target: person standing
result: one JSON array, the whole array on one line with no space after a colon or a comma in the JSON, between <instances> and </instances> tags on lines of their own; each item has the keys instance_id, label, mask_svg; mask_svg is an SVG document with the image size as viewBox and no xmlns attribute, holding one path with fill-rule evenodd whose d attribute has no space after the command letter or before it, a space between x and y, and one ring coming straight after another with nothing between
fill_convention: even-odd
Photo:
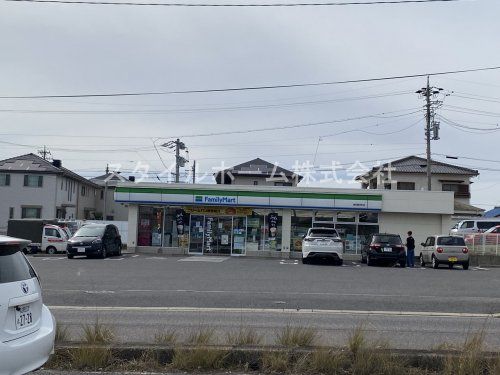
<instances>
[{"instance_id":1,"label":"person standing","mask_svg":"<svg viewBox=\"0 0 500 375\"><path fill-rule=\"evenodd\" d=\"M415 241L412 235L412 231L408 231L408 236L406 240L407 254L406 260L407 262L407 266L412 268L414 267L415 249Z\"/></svg>"}]
</instances>

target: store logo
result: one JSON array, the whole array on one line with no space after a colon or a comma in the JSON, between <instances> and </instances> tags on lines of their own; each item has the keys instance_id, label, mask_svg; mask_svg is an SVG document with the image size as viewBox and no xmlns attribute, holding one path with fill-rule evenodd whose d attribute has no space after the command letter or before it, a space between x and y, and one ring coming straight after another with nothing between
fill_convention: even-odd
<instances>
[{"instance_id":1,"label":"store logo","mask_svg":"<svg viewBox=\"0 0 500 375\"><path fill-rule=\"evenodd\" d=\"M224 205L237 204L237 201L236 197L226 196L195 196L194 202L197 203L201 204L205 203L208 204L222 204Z\"/></svg>"}]
</instances>

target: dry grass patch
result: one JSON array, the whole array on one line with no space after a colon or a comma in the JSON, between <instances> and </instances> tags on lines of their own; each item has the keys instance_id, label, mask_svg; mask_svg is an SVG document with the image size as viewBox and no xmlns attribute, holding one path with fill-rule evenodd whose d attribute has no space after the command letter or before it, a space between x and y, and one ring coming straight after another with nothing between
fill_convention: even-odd
<instances>
[{"instance_id":1,"label":"dry grass patch","mask_svg":"<svg viewBox=\"0 0 500 375\"><path fill-rule=\"evenodd\" d=\"M262 355L262 371L269 373L284 373L289 372L291 367L290 362L289 354L281 351L277 352L264 352Z\"/></svg>"},{"instance_id":2,"label":"dry grass patch","mask_svg":"<svg viewBox=\"0 0 500 375\"><path fill-rule=\"evenodd\" d=\"M224 368L224 360L227 355L227 352L221 350L205 348L196 348L192 349L175 349L172 363L172 367L179 370L190 371L207 371L218 370Z\"/></svg>"},{"instance_id":3,"label":"dry grass patch","mask_svg":"<svg viewBox=\"0 0 500 375\"><path fill-rule=\"evenodd\" d=\"M122 371L132 372L159 371L163 370L164 368L160 363L157 355L154 351L150 350L145 350L139 358L135 358L121 363L117 366L117 370Z\"/></svg>"},{"instance_id":4,"label":"dry grass patch","mask_svg":"<svg viewBox=\"0 0 500 375\"><path fill-rule=\"evenodd\" d=\"M60 324L56 324L55 342L57 343L61 343L68 342L70 338L69 331L68 327L64 325Z\"/></svg>"},{"instance_id":5,"label":"dry grass patch","mask_svg":"<svg viewBox=\"0 0 500 375\"><path fill-rule=\"evenodd\" d=\"M112 364L113 357L111 349L104 347L81 346L81 347L71 350L69 354L71 362L71 366L73 369L84 370L91 370L95 371L104 369Z\"/></svg>"},{"instance_id":6,"label":"dry grass patch","mask_svg":"<svg viewBox=\"0 0 500 375\"><path fill-rule=\"evenodd\" d=\"M176 331L174 330L164 329L160 331L155 333L154 337L154 341L156 345L170 346L175 345L178 339L178 335Z\"/></svg>"},{"instance_id":7,"label":"dry grass patch","mask_svg":"<svg viewBox=\"0 0 500 375\"><path fill-rule=\"evenodd\" d=\"M212 344L214 340L215 332L214 328L208 327L201 327L201 328L195 331L191 331L188 336L186 342L187 344L198 345L205 345Z\"/></svg>"},{"instance_id":8,"label":"dry grass patch","mask_svg":"<svg viewBox=\"0 0 500 375\"><path fill-rule=\"evenodd\" d=\"M282 331L278 333L276 340L276 344L281 346L288 347L311 347L316 345L318 337L317 330L313 328L303 327L294 327L287 325Z\"/></svg>"},{"instance_id":9,"label":"dry grass patch","mask_svg":"<svg viewBox=\"0 0 500 375\"><path fill-rule=\"evenodd\" d=\"M227 341L230 345L235 346L256 346L262 344L263 337L257 333L253 329L246 327L242 327L237 331L227 333Z\"/></svg>"},{"instance_id":10,"label":"dry grass patch","mask_svg":"<svg viewBox=\"0 0 500 375\"><path fill-rule=\"evenodd\" d=\"M83 336L82 341L88 344L108 344L113 342L115 336L113 331L111 328L104 325L97 320L92 324L88 324L83 326Z\"/></svg>"},{"instance_id":11,"label":"dry grass patch","mask_svg":"<svg viewBox=\"0 0 500 375\"><path fill-rule=\"evenodd\" d=\"M347 369L349 368L349 360L347 356L343 353L337 351L321 349L314 352L309 356L307 364L307 369L305 369L304 373L307 372L314 374L335 375L345 374Z\"/></svg>"}]
</instances>

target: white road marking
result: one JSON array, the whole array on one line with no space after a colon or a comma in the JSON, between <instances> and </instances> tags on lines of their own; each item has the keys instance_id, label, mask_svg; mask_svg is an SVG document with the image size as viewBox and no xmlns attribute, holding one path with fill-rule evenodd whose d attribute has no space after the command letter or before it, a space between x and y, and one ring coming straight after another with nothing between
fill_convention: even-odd
<instances>
[{"instance_id":1,"label":"white road marking","mask_svg":"<svg viewBox=\"0 0 500 375\"><path fill-rule=\"evenodd\" d=\"M59 260L66 259L66 257L49 257L47 258L42 258L43 261L55 261Z\"/></svg>"},{"instance_id":2,"label":"white road marking","mask_svg":"<svg viewBox=\"0 0 500 375\"><path fill-rule=\"evenodd\" d=\"M478 267L473 267L474 272L475 271L477 270L481 271L485 270L483 271L487 271L491 270L489 268L485 268L477 266Z\"/></svg>"},{"instance_id":3,"label":"white road marking","mask_svg":"<svg viewBox=\"0 0 500 375\"><path fill-rule=\"evenodd\" d=\"M296 265L298 264L298 260L288 261L284 260L280 260L280 264L285 265Z\"/></svg>"},{"instance_id":4,"label":"white road marking","mask_svg":"<svg viewBox=\"0 0 500 375\"><path fill-rule=\"evenodd\" d=\"M177 261L182 262L205 262L220 263L225 261L230 258L228 257L221 257L201 256L191 256L193 257L182 258Z\"/></svg>"},{"instance_id":5,"label":"white road marking","mask_svg":"<svg viewBox=\"0 0 500 375\"><path fill-rule=\"evenodd\" d=\"M139 257L139 255L133 255L130 257L134 258Z\"/></svg>"},{"instance_id":6,"label":"white road marking","mask_svg":"<svg viewBox=\"0 0 500 375\"><path fill-rule=\"evenodd\" d=\"M125 259L126 258L107 258L104 260L111 261L121 261Z\"/></svg>"},{"instance_id":7,"label":"white road marking","mask_svg":"<svg viewBox=\"0 0 500 375\"><path fill-rule=\"evenodd\" d=\"M438 317L461 318L500 318L500 313L487 314L483 313L464 313L442 312L408 311L346 310L323 310L271 308L210 308L188 307L161 307L107 306L49 306L50 309L56 311L116 311L141 312L183 312L187 313L191 312L198 313L235 313L239 314L244 313L269 314L296 314L303 315L307 314L324 315L342 315L401 316L424 317Z\"/></svg>"},{"instance_id":8,"label":"white road marking","mask_svg":"<svg viewBox=\"0 0 500 375\"><path fill-rule=\"evenodd\" d=\"M153 260L164 260L167 258L163 257L147 257L144 259Z\"/></svg>"},{"instance_id":9,"label":"white road marking","mask_svg":"<svg viewBox=\"0 0 500 375\"><path fill-rule=\"evenodd\" d=\"M100 291L84 291L84 293L89 294L112 294L116 293L114 291L102 290Z\"/></svg>"}]
</instances>

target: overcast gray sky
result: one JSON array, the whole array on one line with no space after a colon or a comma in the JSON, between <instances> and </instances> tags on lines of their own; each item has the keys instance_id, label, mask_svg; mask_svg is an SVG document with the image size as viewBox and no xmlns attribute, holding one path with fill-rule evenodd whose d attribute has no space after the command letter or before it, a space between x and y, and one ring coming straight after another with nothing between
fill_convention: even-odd
<instances>
[{"instance_id":1,"label":"overcast gray sky","mask_svg":"<svg viewBox=\"0 0 500 375\"><path fill-rule=\"evenodd\" d=\"M187 8L73 5L0 2L0 96L161 91L202 89L345 80L443 71L500 65L499 34L500 0L478 0L449 3L280 8ZM102 174L107 163L120 164L126 174L139 163L150 165L150 172L160 171L174 162L173 155L160 148L161 161L153 146L181 135L189 150L191 160L197 159L200 177L223 162L227 167L259 156L289 169L297 162L317 169L336 162L345 164L357 161L388 160L425 152L422 108L423 102L414 92L425 85L425 77L390 81L269 90L160 96L21 100L0 99L1 142L0 159L35 151L45 144L65 166L87 177ZM459 156L453 163L480 169L481 175L474 182L472 203L484 208L499 205L500 133L459 128L441 123L441 140L431 143L437 160L447 160L437 154ZM456 124L477 128L493 128L500 122L500 70L432 77L431 84L443 88L449 93L439 114ZM196 137L200 134L328 122L324 124L252 133ZM340 186L316 172L312 184L322 186ZM359 187L347 182L346 171L338 171L344 187ZM379 116L340 122L335 121L368 116Z\"/></svg>"}]
</instances>

